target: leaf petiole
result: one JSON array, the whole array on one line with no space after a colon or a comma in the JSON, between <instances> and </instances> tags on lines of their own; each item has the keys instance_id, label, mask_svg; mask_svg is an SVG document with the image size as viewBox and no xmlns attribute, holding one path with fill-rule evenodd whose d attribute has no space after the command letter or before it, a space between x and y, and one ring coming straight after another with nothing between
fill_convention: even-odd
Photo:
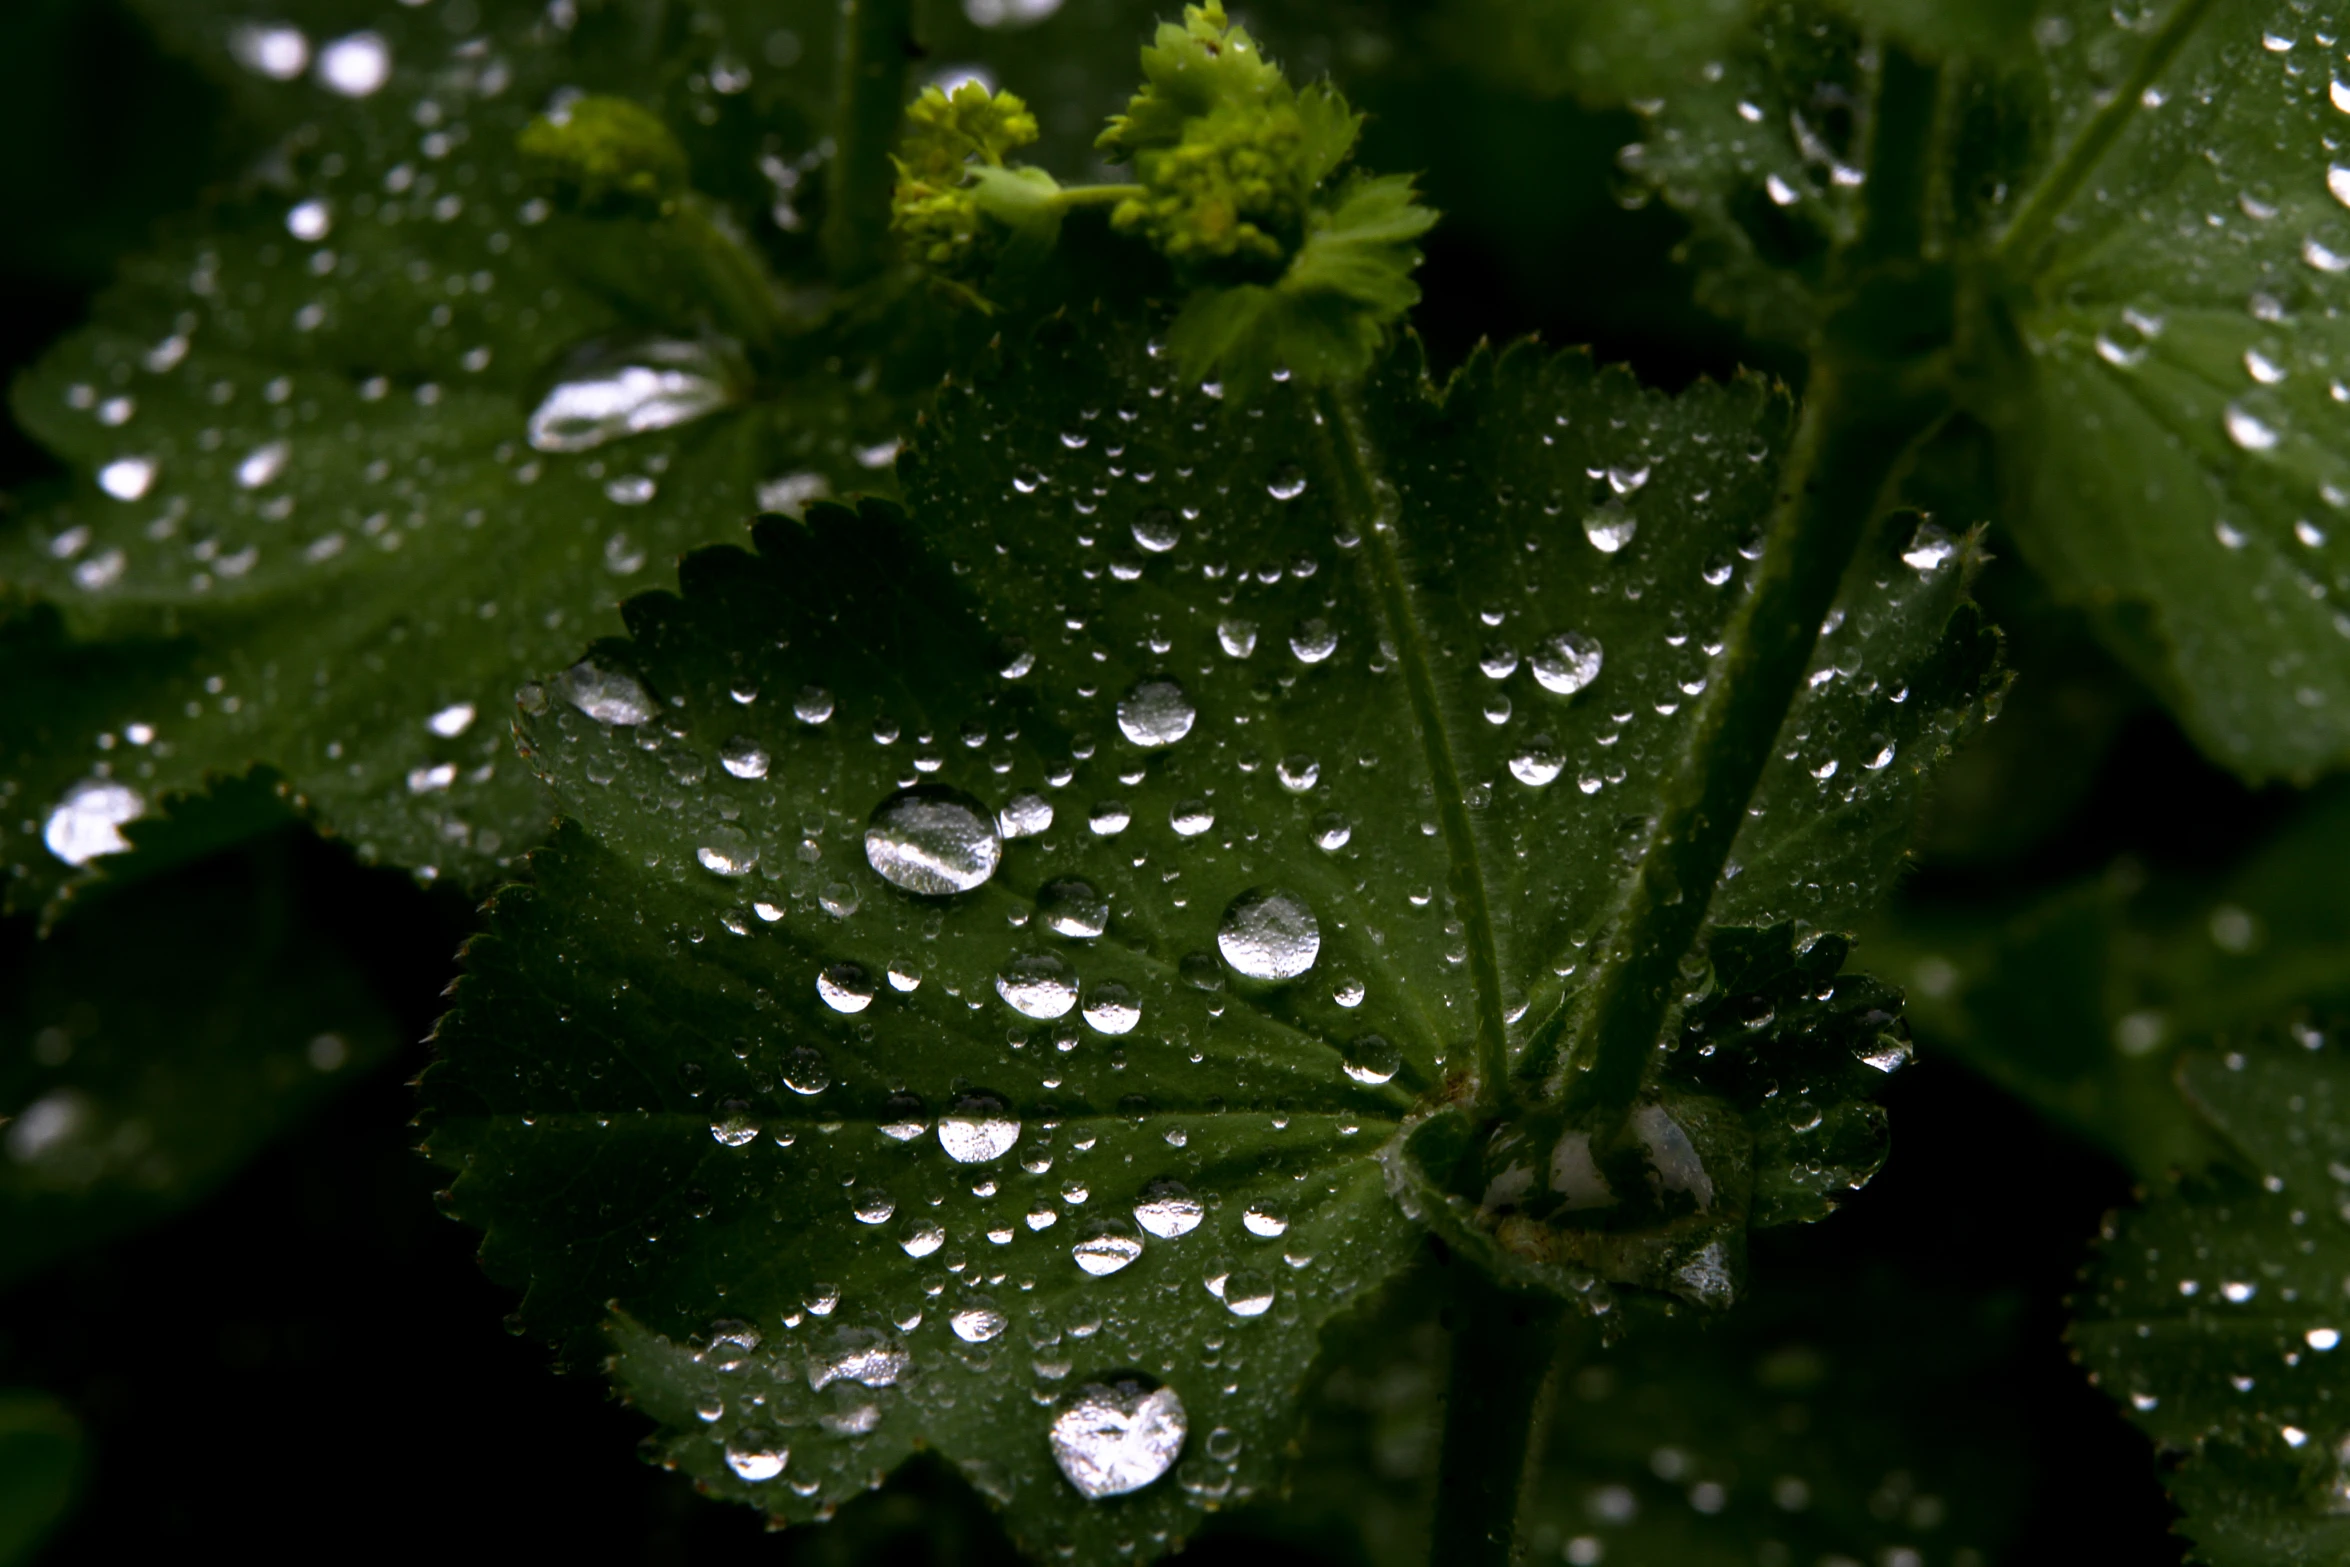
<instances>
[{"instance_id":1,"label":"leaf petiole","mask_svg":"<svg viewBox=\"0 0 2350 1567\"><path fill-rule=\"evenodd\" d=\"M890 156L903 116L909 62L914 52L913 0L844 0L836 75L835 153L829 168L822 242L827 264L836 285L854 284L882 270L889 258L892 192L896 179Z\"/></svg>"}]
</instances>

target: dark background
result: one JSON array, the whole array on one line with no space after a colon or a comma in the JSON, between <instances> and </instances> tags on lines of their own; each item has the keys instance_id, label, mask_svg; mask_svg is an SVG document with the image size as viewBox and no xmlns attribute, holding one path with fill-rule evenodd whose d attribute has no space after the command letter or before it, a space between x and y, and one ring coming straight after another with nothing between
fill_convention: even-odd
<instances>
[{"instance_id":1,"label":"dark background","mask_svg":"<svg viewBox=\"0 0 2350 1567\"><path fill-rule=\"evenodd\" d=\"M116 1561L217 1541L250 1560L523 1553L555 1560L979 1563L1014 1559L983 1507L943 1470L915 1468L826 1528L764 1539L754 1514L699 1501L686 1483L635 1459L643 1424L590 1380L550 1378L543 1350L500 1329L514 1302L473 1264L474 1235L436 1214L432 1171L411 1150L409 1081L428 1056L419 1042L199 1208L0 1297L0 1383L44 1387L64 1397L88 1424L95 1460L83 1506L48 1552L54 1562ZM1755 1269L1884 1266L1933 1291L2015 1291L2027 1305L2002 1377L2033 1433L2036 1480L2012 1563L2170 1563L2179 1559L2151 1452L2067 1361L2061 1304L2104 1210L2131 1198L2120 1169L1960 1070L1927 1060L1894 1089L1895 1153L1882 1176L1829 1225L1758 1239ZM1608 170L1627 122L1480 91L1432 124L1397 110L1374 121L1368 163L1425 170L1430 201L1451 215L1430 244L1419 327L1443 364L1484 336L1588 342L1664 386L1728 371L1742 356L1731 332L1693 313L1670 257L1676 222L1661 210L1625 211ZM0 378L10 377L83 319L119 257L244 155L208 86L154 49L110 0L5 0L0 23ZM2051 827L1996 858L1929 855L1907 896L1947 900L2064 881L2129 851L2156 868L2216 865L2277 811L2202 763L2166 721L2139 707L2104 754L2076 757L2083 793L2044 814ZM368 964L410 1038L424 1040L470 916L465 904L307 840L299 851L311 898ZM0 506L57 478L53 463L10 422L0 419ZM2060 637L2062 668L2040 668L2045 638L2016 642L2022 680L2127 682ZM1193 1546L1209 1561L1314 1561L1249 1537L1244 1521ZM8 964L31 960L23 940L7 941Z\"/></svg>"}]
</instances>

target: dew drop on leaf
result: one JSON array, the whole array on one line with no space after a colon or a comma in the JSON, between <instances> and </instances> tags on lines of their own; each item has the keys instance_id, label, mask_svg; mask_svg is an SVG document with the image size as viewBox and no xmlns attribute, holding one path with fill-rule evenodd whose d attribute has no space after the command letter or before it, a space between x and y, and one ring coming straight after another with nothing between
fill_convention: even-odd
<instances>
[{"instance_id":1,"label":"dew drop on leaf","mask_svg":"<svg viewBox=\"0 0 2350 1567\"><path fill-rule=\"evenodd\" d=\"M720 753L722 765L728 773L739 779L752 780L764 778L767 774L771 760L770 753L755 741L746 737L737 736L726 743Z\"/></svg>"},{"instance_id":2,"label":"dew drop on leaf","mask_svg":"<svg viewBox=\"0 0 2350 1567\"><path fill-rule=\"evenodd\" d=\"M786 1055L780 1074L785 1086L805 1098L821 1094L832 1083L829 1065L822 1052L811 1046L796 1046ZM826 972L830 974L846 970L850 976L843 982L851 987L863 987L865 995L870 998L870 982L862 970L854 965L842 964Z\"/></svg>"},{"instance_id":3,"label":"dew drop on leaf","mask_svg":"<svg viewBox=\"0 0 2350 1567\"><path fill-rule=\"evenodd\" d=\"M1029 1018L1047 1021L1065 1016L1076 1004L1078 988L1072 968L1057 955L1045 952L1015 954L998 973L995 983L999 995L1013 1010Z\"/></svg>"},{"instance_id":4,"label":"dew drop on leaf","mask_svg":"<svg viewBox=\"0 0 2350 1567\"><path fill-rule=\"evenodd\" d=\"M1520 661L1518 653L1506 644L1493 643L1487 645L1480 657L1479 664L1480 670L1489 678L1497 681L1505 679L1518 668Z\"/></svg>"},{"instance_id":5,"label":"dew drop on leaf","mask_svg":"<svg viewBox=\"0 0 2350 1567\"><path fill-rule=\"evenodd\" d=\"M475 720L476 708L472 703L460 702L445 707L432 714L426 721L426 727L433 733L444 738L454 739L464 734Z\"/></svg>"},{"instance_id":6,"label":"dew drop on leaf","mask_svg":"<svg viewBox=\"0 0 2350 1567\"><path fill-rule=\"evenodd\" d=\"M658 712L650 695L636 678L623 672L605 669L591 660L583 660L567 668L556 680L559 694L594 721L611 726L637 726L649 722Z\"/></svg>"},{"instance_id":7,"label":"dew drop on leaf","mask_svg":"<svg viewBox=\"0 0 2350 1567\"><path fill-rule=\"evenodd\" d=\"M1079 940L1090 940L1100 937L1106 928L1109 915L1108 900L1088 882L1075 878L1062 878L1048 883L1039 891L1037 901L1046 928L1058 935Z\"/></svg>"},{"instance_id":8,"label":"dew drop on leaf","mask_svg":"<svg viewBox=\"0 0 2350 1567\"><path fill-rule=\"evenodd\" d=\"M814 726L826 723L834 713L834 700L832 694L823 687L811 685L802 688L794 697L793 712L798 721Z\"/></svg>"},{"instance_id":9,"label":"dew drop on leaf","mask_svg":"<svg viewBox=\"0 0 2350 1567\"><path fill-rule=\"evenodd\" d=\"M1612 555L1624 549L1635 536L1637 524L1634 516L1619 507L1608 506L1587 514L1583 521L1583 531L1590 544L1602 553Z\"/></svg>"},{"instance_id":10,"label":"dew drop on leaf","mask_svg":"<svg viewBox=\"0 0 2350 1567\"><path fill-rule=\"evenodd\" d=\"M143 498L152 486L157 475L158 465L153 459L145 457L123 457L108 463L100 469L97 477L100 487L110 496L119 501L134 502Z\"/></svg>"},{"instance_id":11,"label":"dew drop on leaf","mask_svg":"<svg viewBox=\"0 0 2350 1567\"><path fill-rule=\"evenodd\" d=\"M1006 1318L991 1306L975 1302L950 1314L949 1325L958 1338L973 1344L986 1343L1000 1336L1007 1326Z\"/></svg>"},{"instance_id":12,"label":"dew drop on leaf","mask_svg":"<svg viewBox=\"0 0 2350 1567\"><path fill-rule=\"evenodd\" d=\"M1269 1276L1255 1269L1238 1269L1226 1276L1222 1296L1227 1310L1237 1317L1254 1318L1264 1315L1274 1303L1275 1291Z\"/></svg>"},{"instance_id":13,"label":"dew drop on leaf","mask_svg":"<svg viewBox=\"0 0 2350 1567\"><path fill-rule=\"evenodd\" d=\"M1054 808L1049 800L1034 792L1022 792L1011 797L998 814L998 831L1005 840L1037 836L1050 829L1054 819Z\"/></svg>"},{"instance_id":14,"label":"dew drop on leaf","mask_svg":"<svg viewBox=\"0 0 2350 1567\"><path fill-rule=\"evenodd\" d=\"M1177 1238L1197 1228L1204 1218L1204 1207L1181 1183L1169 1178L1162 1178L1147 1185L1133 1210L1136 1221L1148 1234L1161 1239Z\"/></svg>"},{"instance_id":15,"label":"dew drop on leaf","mask_svg":"<svg viewBox=\"0 0 2350 1567\"><path fill-rule=\"evenodd\" d=\"M1957 545L1938 525L1923 522L1900 557L1904 563L1923 574L1937 570L1956 557Z\"/></svg>"},{"instance_id":16,"label":"dew drop on leaf","mask_svg":"<svg viewBox=\"0 0 2350 1567\"><path fill-rule=\"evenodd\" d=\"M1569 631L1551 636L1539 644L1531 660L1531 666L1535 679L1542 688L1555 694L1570 695L1589 687L1600 673L1603 661L1603 649L1597 640L1579 632Z\"/></svg>"},{"instance_id":17,"label":"dew drop on leaf","mask_svg":"<svg viewBox=\"0 0 2350 1567\"><path fill-rule=\"evenodd\" d=\"M1303 494L1307 487L1307 480L1301 469L1293 464L1284 464L1275 470L1267 485L1267 492L1274 499L1284 501L1294 500Z\"/></svg>"},{"instance_id":18,"label":"dew drop on leaf","mask_svg":"<svg viewBox=\"0 0 2350 1567\"><path fill-rule=\"evenodd\" d=\"M1348 818L1337 812L1327 812L1317 817L1313 825L1313 834L1316 845L1326 851L1333 852L1344 847L1351 841L1352 827Z\"/></svg>"},{"instance_id":19,"label":"dew drop on leaf","mask_svg":"<svg viewBox=\"0 0 2350 1567\"><path fill-rule=\"evenodd\" d=\"M1138 1382L1120 1381L1114 1385L1088 1384L1077 1390L1052 1420L1050 1441L1055 1460L1065 1477L1084 1496L1095 1500L1140 1491L1169 1472L1180 1454L1187 1434L1187 1415L1180 1398L1171 1387L1147 1388Z\"/></svg>"},{"instance_id":20,"label":"dew drop on leaf","mask_svg":"<svg viewBox=\"0 0 2350 1567\"><path fill-rule=\"evenodd\" d=\"M1002 1157L1018 1141L1022 1123L1008 1114L1001 1100L991 1095L972 1093L959 1097L937 1123L937 1140L950 1159L963 1164L986 1163Z\"/></svg>"},{"instance_id":21,"label":"dew drop on leaf","mask_svg":"<svg viewBox=\"0 0 2350 1567\"><path fill-rule=\"evenodd\" d=\"M1276 1238L1284 1234L1289 1227L1289 1219L1283 1214L1265 1203L1252 1203L1243 1215L1243 1227L1252 1235L1261 1238Z\"/></svg>"},{"instance_id":22,"label":"dew drop on leaf","mask_svg":"<svg viewBox=\"0 0 2350 1567\"><path fill-rule=\"evenodd\" d=\"M721 876L737 877L749 874L757 865L760 853L744 829L736 824L721 822L707 829L703 835L706 840L696 850L697 859L707 869Z\"/></svg>"},{"instance_id":23,"label":"dew drop on leaf","mask_svg":"<svg viewBox=\"0 0 2350 1567\"><path fill-rule=\"evenodd\" d=\"M1170 809L1170 826L1177 835L1186 838L1198 836L1212 829L1215 819L1213 808L1206 800L1192 799L1179 802Z\"/></svg>"},{"instance_id":24,"label":"dew drop on leaf","mask_svg":"<svg viewBox=\"0 0 2350 1567\"><path fill-rule=\"evenodd\" d=\"M1196 707L1181 684L1170 678L1156 677L1138 682L1117 705L1117 721L1122 732L1131 743L1149 750L1173 745L1190 732L1197 718Z\"/></svg>"},{"instance_id":25,"label":"dew drop on leaf","mask_svg":"<svg viewBox=\"0 0 2350 1567\"><path fill-rule=\"evenodd\" d=\"M1175 514L1167 508L1159 507L1145 510L1137 517L1132 526L1133 537L1140 548L1153 553L1163 553L1173 549L1180 540L1181 528Z\"/></svg>"},{"instance_id":26,"label":"dew drop on leaf","mask_svg":"<svg viewBox=\"0 0 2350 1567\"><path fill-rule=\"evenodd\" d=\"M580 351L529 417L527 431L530 444L544 453L586 452L615 440L680 425L725 407L733 398L715 353L694 342L657 339L633 345L592 344Z\"/></svg>"},{"instance_id":27,"label":"dew drop on leaf","mask_svg":"<svg viewBox=\"0 0 2350 1567\"><path fill-rule=\"evenodd\" d=\"M43 839L50 852L68 865L81 866L96 858L127 851L131 846L119 828L142 815L146 805L139 792L117 781L87 777L73 784L45 819Z\"/></svg>"},{"instance_id":28,"label":"dew drop on leaf","mask_svg":"<svg viewBox=\"0 0 2350 1567\"><path fill-rule=\"evenodd\" d=\"M1293 793L1305 793L1313 789L1321 776L1318 762L1310 756L1301 753L1286 757L1276 766L1277 777L1284 788Z\"/></svg>"},{"instance_id":29,"label":"dew drop on leaf","mask_svg":"<svg viewBox=\"0 0 2350 1567\"><path fill-rule=\"evenodd\" d=\"M1097 1224L1092 1233L1072 1246L1071 1257L1083 1271L1090 1275L1103 1276L1120 1271L1142 1255L1144 1243L1117 1222Z\"/></svg>"},{"instance_id":30,"label":"dew drop on leaf","mask_svg":"<svg viewBox=\"0 0 2350 1567\"><path fill-rule=\"evenodd\" d=\"M899 1242L901 1248L910 1258L921 1259L939 1250L945 1239L945 1232L942 1226L932 1220L916 1219L908 1222L902 1231Z\"/></svg>"},{"instance_id":31,"label":"dew drop on leaf","mask_svg":"<svg viewBox=\"0 0 2350 1567\"><path fill-rule=\"evenodd\" d=\"M1140 1001L1129 987L1113 981L1090 985L1086 992L1082 1013L1087 1024L1097 1032L1114 1036L1129 1033L1138 1025L1141 1014Z\"/></svg>"},{"instance_id":32,"label":"dew drop on leaf","mask_svg":"<svg viewBox=\"0 0 2350 1567\"><path fill-rule=\"evenodd\" d=\"M1217 632L1219 645L1228 656L1243 660L1253 655L1258 639L1258 627L1255 622L1238 618L1226 618L1219 623Z\"/></svg>"},{"instance_id":33,"label":"dew drop on leaf","mask_svg":"<svg viewBox=\"0 0 2350 1567\"><path fill-rule=\"evenodd\" d=\"M1373 1086L1385 1084L1394 1078L1402 1064L1401 1052L1390 1041L1375 1032L1356 1037L1347 1045L1344 1055L1344 1073L1355 1082Z\"/></svg>"},{"instance_id":34,"label":"dew drop on leaf","mask_svg":"<svg viewBox=\"0 0 2350 1567\"><path fill-rule=\"evenodd\" d=\"M991 814L967 795L939 786L919 786L893 794L874 810L864 836L865 853L872 868L891 884L920 895L941 896L970 891L984 884L993 875L1001 859L1003 843Z\"/></svg>"},{"instance_id":35,"label":"dew drop on leaf","mask_svg":"<svg viewBox=\"0 0 2350 1567\"><path fill-rule=\"evenodd\" d=\"M819 973L816 983L819 997L835 1011L847 1014L862 1012L871 1002L875 993L869 974L858 964L841 963L827 967Z\"/></svg>"},{"instance_id":36,"label":"dew drop on leaf","mask_svg":"<svg viewBox=\"0 0 2350 1567\"><path fill-rule=\"evenodd\" d=\"M1545 733L1531 736L1507 764L1512 776L1529 787L1544 787L1555 781L1563 770L1564 757L1553 736Z\"/></svg>"},{"instance_id":37,"label":"dew drop on leaf","mask_svg":"<svg viewBox=\"0 0 2350 1567\"><path fill-rule=\"evenodd\" d=\"M1302 663L1318 664L1327 660L1335 650L1338 642L1338 632L1321 618L1309 618L1299 623L1290 639L1290 647L1295 657Z\"/></svg>"},{"instance_id":38,"label":"dew drop on leaf","mask_svg":"<svg viewBox=\"0 0 2350 1567\"><path fill-rule=\"evenodd\" d=\"M1099 837L1111 837L1123 832L1131 822L1131 812L1121 801L1104 801L1095 803L1088 815L1088 828Z\"/></svg>"},{"instance_id":39,"label":"dew drop on leaf","mask_svg":"<svg viewBox=\"0 0 2350 1567\"><path fill-rule=\"evenodd\" d=\"M928 1129L924 1106L920 1098L907 1094L894 1094L883 1105L883 1117L878 1126L879 1134L890 1141L905 1143L920 1138Z\"/></svg>"},{"instance_id":40,"label":"dew drop on leaf","mask_svg":"<svg viewBox=\"0 0 2350 1567\"><path fill-rule=\"evenodd\" d=\"M783 1472L788 1462L789 1449L774 1445L766 1433L747 1427L726 1445L725 1454L727 1465L740 1479L752 1483L761 1483L775 1478Z\"/></svg>"},{"instance_id":41,"label":"dew drop on leaf","mask_svg":"<svg viewBox=\"0 0 2350 1567\"><path fill-rule=\"evenodd\" d=\"M1311 908L1296 894L1279 888L1253 888L1237 896L1226 908L1217 934L1218 951L1234 971L1249 979L1272 981L1295 979L1311 969L1319 954L1320 930Z\"/></svg>"}]
</instances>

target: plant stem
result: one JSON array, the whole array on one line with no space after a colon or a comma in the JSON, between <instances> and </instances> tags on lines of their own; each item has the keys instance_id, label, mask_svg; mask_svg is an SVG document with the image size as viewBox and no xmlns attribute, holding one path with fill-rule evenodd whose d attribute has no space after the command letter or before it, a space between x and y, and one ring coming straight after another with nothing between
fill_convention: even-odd
<instances>
[{"instance_id":1,"label":"plant stem","mask_svg":"<svg viewBox=\"0 0 2350 1567\"><path fill-rule=\"evenodd\" d=\"M1452 1362L1445 1404L1442 1460L1430 1544L1431 1567L1502 1567L1516 1560L1515 1537L1523 1499L1538 1469L1563 1363L1557 1349L1568 1306L1556 1296L1505 1292L1476 1268L1463 1264L1454 1269L1460 1285L1453 1298Z\"/></svg>"},{"instance_id":2,"label":"plant stem","mask_svg":"<svg viewBox=\"0 0 2350 1567\"><path fill-rule=\"evenodd\" d=\"M1422 620L1414 604L1391 507L1373 477L1368 445L1351 399L1341 390L1326 388L1316 394L1332 468L1338 477L1342 508L1364 535L1362 547L1394 645L1430 770L1435 803L1450 864L1449 891L1464 925L1476 1005L1476 1055L1481 1103L1494 1109L1502 1103L1508 1072L1507 1040L1494 921L1461 780L1437 691L1434 666Z\"/></svg>"},{"instance_id":3,"label":"plant stem","mask_svg":"<svg viewBox=\"0 0 2350 1567\"><path fill-rule=\"evenodd\" d=\"M835 95L834 152L828 171L827 212L821 239L834 284L853 285L879 271L888 262L891 192L895 178L890 159L904 105L909 62L914 52L912 0L843 0Z\"/></svg>"}]
</instances>

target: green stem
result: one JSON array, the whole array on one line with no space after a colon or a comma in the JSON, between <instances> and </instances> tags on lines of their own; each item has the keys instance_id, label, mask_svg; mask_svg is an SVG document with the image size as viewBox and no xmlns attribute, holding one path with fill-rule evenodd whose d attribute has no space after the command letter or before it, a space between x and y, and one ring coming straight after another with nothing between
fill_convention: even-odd
<instances>
[{"instance_id":1,"label":"green stem","mask_svg":"<svg viewBox=\"0 0 2350 1567\"><path fill-rule=\"evenodd\" d=\"M2103 106L2028 197L1996 248L2001 259L2028 267L2037 263L2031 252L2043 241L2056 219L2141 108L2143 93L2162 75L2213 8L2214 0L2181 0Z\"/></svg>"},{"instance_id":2,"label":"green stem","mask_svg":"<svg viewBox=\"0 0 2350 1567\"><path fill-rule=\"evenodd\" d=\"M890 252L889 229L894 172L890 159L905 102L909 63L915 51L911 0L843 0L835 98L834 153L828 170L827 211L821 240L834 283L847 286L874 275L886 265Z\"/></svg>"},{"instance_id":3,"label":"green stem","mask_svg":"<svg viewBox=\"0 0 2350 1567\"><path fill-rule=\"evenodd\" d=\"M1316 395L1332 470L1338 478L1341 508L1363 532L1362 550L1394 645L1430 770L1435 803L1450 865L1449 890L1463 922L1476 1005L1476 1052L1481 1102L1489 1108L1499 1106L1508 1078L1507 1036L1491 905L1436 684L1433 659L1415 606L1393 514L1392 496L1374 480L1370 450L1352 401L1338 389L1322 389Z\"/></svg>"},{"instance_id":4,"label":"green stem","mask_svg":"<svg viewBox=\"0 0 2350 1567\"><path fill-rule=\"evenodd\" d=\"M1452 1318L1452 1361L1445 1406L1442 1456L1430 1545L1431 1567L1503 1567L1519 1559L1515 1538L1523 1502L1535 1480L1566 1357L1559 1353L1561 1329L1569 1308L1558 1297L1503 1291L1475 1267L1457 1264L1458 1286L1447 1314Z\"/></svg>"},{"instance_id":5,"label":"green stem","mask_svg":"<svg viewBox=\"0 0 2350 1567\"><path fill-rule=\"evenodd\" d=\"M1096 205L1113 205L1118 202L1145 194L1145 187L1133 184L1063 186L1054 197L1055 204L1065 209Z\"/></svg>"}]
</instances>

